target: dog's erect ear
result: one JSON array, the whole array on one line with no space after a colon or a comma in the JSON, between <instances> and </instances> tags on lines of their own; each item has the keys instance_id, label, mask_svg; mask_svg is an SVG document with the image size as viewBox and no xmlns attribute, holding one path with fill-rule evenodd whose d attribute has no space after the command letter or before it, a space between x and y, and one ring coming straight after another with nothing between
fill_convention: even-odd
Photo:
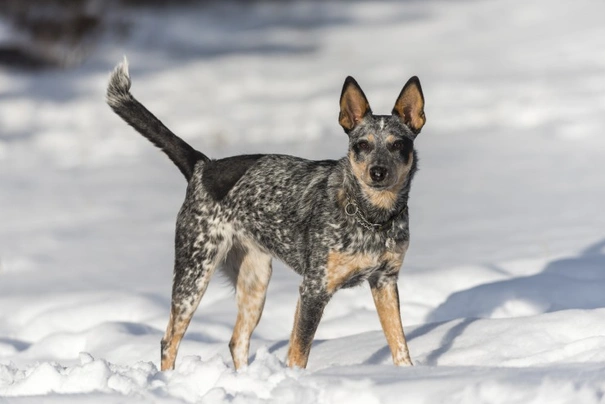
<instances>
[{"instance_id":1,"label":"dog's erect ear","mask_svg":"<svg viewBox=\"0 0 605 404\"><path fill-rule=\"evenodd\" d=\"M340 106L339 123L347 133L355 127L363 118L367 114L372 112L366 97L355 79L348 75L344 83L340 99Z\"/></svg>"},{"instance_id":2,"label":"dog's erect ear","mask_svg":"<svg viewBox=\"0 0 605 404\"><path fill-rule=\"evenodd\" d=\"M403 88L397 100L393 109L392 114L397 116L411 129L414 134L418 134L426 121L426 117L424 111L424 98L419 79L415 76L410 78Z\"/></svg>"}]
</instances>

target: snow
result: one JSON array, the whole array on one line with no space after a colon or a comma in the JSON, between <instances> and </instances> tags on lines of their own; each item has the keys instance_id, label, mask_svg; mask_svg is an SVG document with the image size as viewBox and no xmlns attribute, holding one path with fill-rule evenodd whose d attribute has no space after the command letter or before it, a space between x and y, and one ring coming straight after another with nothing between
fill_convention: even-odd
<instances>
[{"instance_id":1,"label":"snow","mask_svg":"<svg viewBox=\"0 0 605 404\"><path fill-rule=\"evenodd\" d=\"M133 22L132 37L118 41L109 34L83 66L65 71L24 72L0 69L0 403L194 403L441 403L599 403L605 401L605 221L605 159L605 55L604 3L587 0L573 2L537 0L492 1L360 2L264 2L125 12L118 16ZM250 367L234 372L227 345L235 318L233 291L219 276L213 280L184 339L174 371L159 372L159 345L169 314L174 219L186 189L181 175L169 161L111 112L102 99L110 70L126 54L130 60L134 94L173 130L208 155L219 157L240 153L279 152L317 159L341 157L347 140L337 123L338 98L344 77L352 74L363 88L375 112L387 114L403 84L412 74L420 76L426 100L427 125L415 143L421 159L410 202L412 242L399 281L403 322L415 367L394 367L367 287L340 291L327 307L306 370L286 368L284 362L300 279L282 264L276 262L263 317L252 339ZM0 42L11 30L0 24Z\"/></svg>"}]
</instances>

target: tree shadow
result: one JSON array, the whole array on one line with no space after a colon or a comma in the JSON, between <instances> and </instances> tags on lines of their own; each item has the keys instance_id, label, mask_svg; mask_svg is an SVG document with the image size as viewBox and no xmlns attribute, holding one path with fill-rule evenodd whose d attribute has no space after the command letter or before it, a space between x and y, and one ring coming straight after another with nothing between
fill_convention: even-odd
<instances>
[{"instance_id":1,"label":"tree shadow","mask_svg":"<svg viewBox=\"0 0 605 404\"><path fill-rule=\"evenodd\" d=\"M464 332L469 325L478 320L477 318L465 318L459 323L453 327L449 329L447 333L444 335L438 348L431 352L426 358L423 364L428 365L437 365L439 358L444 354L450 350L453 345L455 340Z\"/></svg>"},{"instance_id":2,"label":"tree shadow","mask_svg":"<svg viewBox=\"0 0 605 404\"><path fill-rule=\"evenodd\" d=\"M276 342L267 348L267 351L272 354L274 353L285 346L287 346L289 342L288 340L281 340ZM255 352L250 356L249 361L250 363L255 362L257 353Z\"/></svg>"},{"instance_id":3,"label":"tree shadow","mask_svg":"<svg viewBox=\"0 0 605 404\"><path fill-rule=\"evenodd\" d=\"M24 341L8 338L0 337L0 345L8 345L12 347L15 351L19 352L27 350L31 345L31 343Z\"/></svg>"},{"instance_id":4,"label":"tree shadow","mask_svg":"<svg viewBox=\"0 0 605 404\"><path fill-rule=\"evenodd\" d=\"M480 285L452 294L428 316L428 321L433 322L445 321L462 317L471 317L488 318L496 314L503 317L550 312L569 309L590 309L605 307L605 267L604 240L587 247L579 256L552 261L538 274L499 281Z\"/></svg>"},{"instance_id":5,"label":"tree shadow","mask_svg":"<svg viewBox=\"0 0 605 404\"><path fill-rule=\"evenodd\" d=\"M460 336L469 325L478 320L477 318L466 318L450 329L443 337L439 345L439 348L431 352L422 363L417 363L424 365L436 365L441 356L451 349L457 337ZM413 340L429 333L443 324L443 322L432 322L423 325L406 334L406 339L408 343ZM389 346L385 345L374 353L366 360L362 363L370 365L379 365L389 358L391 354Z\"/></svg>"}]
</instances>

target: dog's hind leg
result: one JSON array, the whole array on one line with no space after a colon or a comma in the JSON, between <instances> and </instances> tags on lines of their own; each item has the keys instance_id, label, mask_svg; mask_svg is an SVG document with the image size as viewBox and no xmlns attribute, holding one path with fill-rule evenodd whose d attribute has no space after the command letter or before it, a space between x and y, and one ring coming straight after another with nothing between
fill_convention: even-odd
<instances>
[{"instance_id":1,"label":"dog's hind leg","mask_svg":"<svg viewBox=\"0 0 605 404\"><path fill-rule=\"evenodd\" d=\"M177 253L173 283L172 297L170 317L166 332L161 342L161 370L173 369L180 343L199 304L206 290L212 276L216 268L224 259L229 247L227 240L222 239L220 244L209 243L206 239L198 244L204 247L200 249L189 248L188 254L184 254L177 248Z\"/></svg>"},{"instance_id":2,"label":"dog's hind leg","mask_svg":"<svg viewBox=\"0 0 605 404\"><path fill-rule=\"evenodd\" d=\"M245 245L245 250L241 252L242 256L236 283L236 293L238 313L232 337L229 344L230 350L236 370L248 364L250 338L261 317L264 306L268 284L272 273L271 256L262 252L252 245Z\"/></svg>"}]
</instances>

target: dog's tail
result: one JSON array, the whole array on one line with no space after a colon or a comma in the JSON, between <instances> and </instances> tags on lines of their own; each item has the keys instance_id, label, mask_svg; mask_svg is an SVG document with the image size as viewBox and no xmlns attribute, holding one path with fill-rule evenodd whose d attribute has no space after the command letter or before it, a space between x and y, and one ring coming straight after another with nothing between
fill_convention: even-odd
<instances>
[{"instance_id":1,"label":"dog's tail","mask_svg":"<svg viewBox=\"0 0 605 404\"><path fill-rule=\"evenodd\" d=\"M196 150L172 132L157 118L130 94L131 81L128 71L128 64L125 57L123 62L117 65L111 75L107 90L107 102L116 114L156 146L165 152L172 161L189 181L193 174L195 164L200 160L209 161L207 156Z\"/></svg>"}]
</instances>

